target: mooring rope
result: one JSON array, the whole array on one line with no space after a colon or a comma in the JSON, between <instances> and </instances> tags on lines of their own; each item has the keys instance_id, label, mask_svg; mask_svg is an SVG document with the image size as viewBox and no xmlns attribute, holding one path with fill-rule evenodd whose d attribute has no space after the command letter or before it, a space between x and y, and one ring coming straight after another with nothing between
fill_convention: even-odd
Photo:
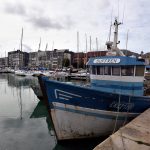
<instances>
[{"instance_id":1,"label":"mooring rope","mask_svg":"<svg viewBox=\"0 0 150 150\"><path fill-rule=\"evenodd\" d=\"M130 102L130 98L132 97L129 96L128 106L125 119L123 125L124 126L126 124L129 112Z\"/></svg>"},{"instance_id":2,"label":"mooring rope","mask_svg":"<svg viewBox=\"0 0 150 150\"><path fill-rule=\"evenodd\" d=\"M115 125L112 133L113 134L116 130L117 123L119 114L120 102L120 97L121 97L119 93L119 98L118 102L117 113L115 121Z\"/></svg>"}]
</instances>

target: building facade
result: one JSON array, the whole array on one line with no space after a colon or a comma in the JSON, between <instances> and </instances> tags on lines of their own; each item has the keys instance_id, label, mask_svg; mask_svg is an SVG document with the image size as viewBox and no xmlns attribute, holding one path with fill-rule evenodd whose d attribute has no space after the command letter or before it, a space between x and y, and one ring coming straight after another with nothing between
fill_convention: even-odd
<instances>
[{"instance_id":1,"label":"building facade","mask_svg":"<svg viewBox=\"0 0 150 150\"><path fill-rule=\"evenodd\" d=\"M18 68L27 67L28 66L29 58L29 54L27 52L23 52L19 50L14 51L8 52L8 66L12 68Z\"/></svg>"},{"instance_id":2,"label":"building facade","mask_svg":"<svg viewBox=\"0 0 150 150\"><path fill-rule=\"evenodd\" d=\"M8 67L8 57L4 57L0 58L0 68L3 68Z\"/></svg>"},{"instance_id":3,"label":"building facade","mask_svg":"<svg viewBox=\"0 0 150 150\"><path fill-rule=\"evenodd\" d=\"M7 66L13 68L17 67L18 68L28 67L29 68L34 68L43 67L49 69L61 69L64 67L72 66L75 68L86 68L86 64L91 57L105 56L108 51L90 51L86 53L81 52L75 53L68 50L70 49L55 49L50 51L51 50L44 51L38 50L37 52L33 52L27 53L28 52L23 52L19 50L8 52L8 58L1 58L0 61L0 67ZM130 51L125 50L121 50L125 53L124 54L128 56L133 55L139 55L136 53L134 53ZM144 57L150 60L150 55L149 56L148 54Z\"/></svg>"},{"instance_id":4,"label":"building facade","mask_svg":"<svg viewBox=\"0 0 150 150\"><path fill-rule=\"evenodd\" d=\"M52 51L43 51L39 50L38 52L33 52L29 53L29 62L28 66L31 68L38 67L43 67L49 69L63 68L64 64L64 59L70 60L69 61L71 65L71 54L68 49L55 49Z\"/></svg>"}]
</instances>

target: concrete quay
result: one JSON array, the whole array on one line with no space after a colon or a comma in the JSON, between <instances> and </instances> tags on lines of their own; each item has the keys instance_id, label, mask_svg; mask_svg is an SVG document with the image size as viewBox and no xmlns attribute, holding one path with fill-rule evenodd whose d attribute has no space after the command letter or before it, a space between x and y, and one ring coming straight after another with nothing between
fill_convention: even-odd
<instances>
[{"instance_id":1,"label":"concrete quay","mask_svg":"<svg viewBox=\"0 0 150 150\"><path fill-rule=\"evenodd\" d=\"M144 112L130 122L128 124L121 128L116 132L110 136L104 141L94 148L94 150L150 150L150 108Z\"/></svg>"}]
</instances>

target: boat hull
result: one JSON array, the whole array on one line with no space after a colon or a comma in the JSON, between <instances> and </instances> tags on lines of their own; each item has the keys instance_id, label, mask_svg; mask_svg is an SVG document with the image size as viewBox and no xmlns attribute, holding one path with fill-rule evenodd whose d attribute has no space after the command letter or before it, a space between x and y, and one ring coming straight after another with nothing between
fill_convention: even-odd
<instances>
[{"instance_id":1,"label":"boat hull","mask_svg":"<svg viewBox=\"0 0 150 150\"><path fill-rule=\"evenodd\" d=\"M76 106L66 105L59 103L52 103L54 108L52 108L50 112L58 140L78 139L85 138L93 138L102 136L106 136L111 134L118 129L118 128L126 123L130 120L134 118L139 114L135 113L118 113L109 111L105 111L90 109L88 107L88 109L81 107ZM128 121L127 119L128 116Z\"/></svg>"},{"instance_id":2,"label":"boat hull","mask_svg":"<svg viewBox=\"0 0 150 150\"><path fill-rule=\"evenodd\" d=\"M134 118L139 114L145 110L150 107L150 98L146 97L127 95L115 94L107 92L103 92L95 89L62 83L57 81L52 81L45 77L40 77L39 79L42 91L46 98L48 102L49 109L52 119L56 133L57 139L60 140L72 139L87 138L97 137L111 134L115 130L116 130L123 125Z\"/></svg>"}]
</instances>

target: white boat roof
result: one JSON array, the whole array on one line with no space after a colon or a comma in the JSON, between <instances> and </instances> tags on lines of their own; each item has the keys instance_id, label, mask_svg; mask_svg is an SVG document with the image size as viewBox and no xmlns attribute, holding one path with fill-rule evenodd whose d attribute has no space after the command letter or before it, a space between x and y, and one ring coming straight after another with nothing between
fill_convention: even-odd
<instances>
[{"instance_id":1,"label":"white boat roof","mask_svg":"<svg viewBox=\"0 0 150 150\"><path fill-rule=\"evenodd\" d=\"M130 66L145 66L145 61L142 60L134 57L120 56L101 56L103 57L98 57L90 58L88 62L87 61L87 65L94 66L125 66L123 65Z\"/></svg>"}]
</instances>

